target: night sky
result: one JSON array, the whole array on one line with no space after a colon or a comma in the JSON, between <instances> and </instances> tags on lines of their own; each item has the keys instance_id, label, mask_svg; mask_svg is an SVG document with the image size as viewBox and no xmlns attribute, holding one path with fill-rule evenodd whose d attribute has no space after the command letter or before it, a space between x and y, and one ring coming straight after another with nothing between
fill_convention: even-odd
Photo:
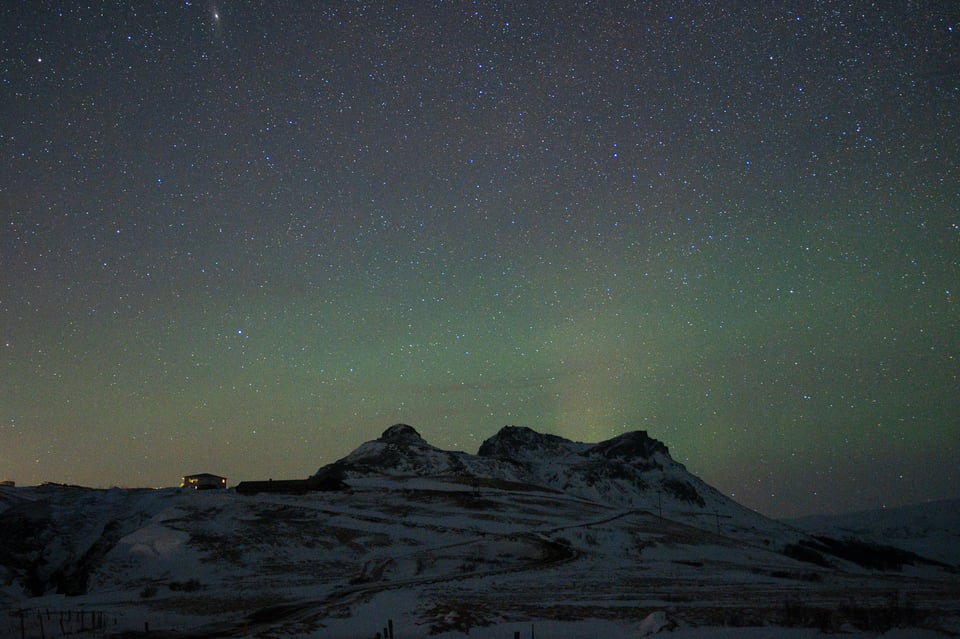
<instances>
[{"instance_id":1,"label":"night sky","mask_svg":"<svg viewBox=\"0 0 960 639\"><path fill-rule=\"evenodd\" d=\"M175 486L185 473L212 472L238 480L306 477L397 422L412 424L432 445L475 453L482 441L509 423L589 442L644 428L693 472L745 505L772 516L867 509L960 495L960 4L927 0L896 2L205 2L4 2L0 11L0 478L27 485L50 481L96 486Z\"/></svg>"}]
</instances>

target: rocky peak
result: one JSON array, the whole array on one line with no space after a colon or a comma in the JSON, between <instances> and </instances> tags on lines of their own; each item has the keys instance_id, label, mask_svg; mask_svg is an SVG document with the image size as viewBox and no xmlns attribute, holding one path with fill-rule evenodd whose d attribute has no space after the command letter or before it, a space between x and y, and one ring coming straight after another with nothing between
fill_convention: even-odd
<instances>
[{"instance_id":1,"label":"rocky peak","mask_svg":"<svg viewBox=\"0 0 960 639\"><path fill-rule=\"evenodd\" d=\"M442 450L430 445L412 426L399 423L388 428L378 439L366 442L345 457L335 462L330 466L335 466L339 477L350 478L380 474L391 475L415 475L424 476L448 474L463 474L466 469L463 459L466 453ZM324 474L328 467L322 467L314 477Z\"/></svg>"},{"instance_id":2,"label":"rocky peak","mask_svg":"<svg viewBox=\"0 0 960 639\"><path fill-rule=\"evenodd\" d=\"M598 443L577 442L555 435L540 433L527 427L507 426L482 443L476 455L439 449L427 443L413 427L399 423L386 429L378 439L366 442L347 456L318 471L314 478L325 478L332 473L333 478L347 480L380 475L406 477L461 477L468 476L518 482L563 491L575 496L631 508L650 507L654 498L658 507L689 509L694 505L702 509L727 500L669 457L668 447L643 431L632 431ZM662 505L660 498L667 500L667 506Z\"/></svg>"},{"instance_id":3,"label":"rocky peak","mask_svg":"<svg viewBox=\"0 0 960 639\"><path fill-rule=\"evenodd\" d=\"M478 457L505 459L518 461L541 457L545 454L556 455L568 454L577 449L578 445L564 438L555 435L539 433L527 427L505 426L495 435L483 442L478 451Z\"/></svg>"},{"instance_id":4,"label":"rocky peak","mask_svg":"<svg viewBox=\"0 0 960 639\"><path fill-rule=\"evenodd\" d=\"M398 423L385 430L378 441L386 443L411 445L409 444L416 444L425 445L426 441L421 436L413 427L402 423Z\"/></svg>"},{"instance_id":5,"label":"rocky peak","mask_svg":"<svg viewBox=\"0 0 960 639\"><path fill-rule=\"evenodd\" d=\"M599 443L593 446L587 453L591 455L599 454L608 459L615 459L628 460L639 459L648 460L657 453L669 457L668 447L661 442L649 436L645 430L629 432L614 438Z\"/></svg>"}]
</instances>

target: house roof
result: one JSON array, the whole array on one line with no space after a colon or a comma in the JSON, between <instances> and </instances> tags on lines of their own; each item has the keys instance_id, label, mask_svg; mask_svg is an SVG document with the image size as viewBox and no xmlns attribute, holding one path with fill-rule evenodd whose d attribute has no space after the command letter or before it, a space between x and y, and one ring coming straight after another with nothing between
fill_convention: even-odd
<instances>
[{"instance_id":1,"label":"house roof","mask_svg":"<svg viewBox=\"0 0 960 639\"><path fill-rule=\"evenodd\" d=\"M254 494L262 492L301 494L312 491L332 491L346 489L347 485L338 478L322 478L312 477L308 479L243 481L236 486L236 492L243 494Z\"/></svg>"}]
</instances>

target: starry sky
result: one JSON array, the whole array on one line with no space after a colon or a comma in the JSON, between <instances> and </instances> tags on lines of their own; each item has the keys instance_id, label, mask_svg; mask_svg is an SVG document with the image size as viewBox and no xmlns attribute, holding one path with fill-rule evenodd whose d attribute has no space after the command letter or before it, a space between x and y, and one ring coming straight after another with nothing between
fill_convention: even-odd
<instances>
[{"instance_id":1,"label":"starry sky","mask_svg":"<svg viewBox=\"0 0 960 639\"><path fill-rule=\"evenodd\" d=\"M469 451L510 423L588 442L644 428L693 472L742 503L773 517L867 509L960 495L960 4L930 0L895 2L342 2L64 2L3 2L0 15L0 478L27 485L51 481L97 486L175 486L185 473L212 472L239 480L306 477L397 422L412 424L434 446Z\"/></svg>"}]
</instances>

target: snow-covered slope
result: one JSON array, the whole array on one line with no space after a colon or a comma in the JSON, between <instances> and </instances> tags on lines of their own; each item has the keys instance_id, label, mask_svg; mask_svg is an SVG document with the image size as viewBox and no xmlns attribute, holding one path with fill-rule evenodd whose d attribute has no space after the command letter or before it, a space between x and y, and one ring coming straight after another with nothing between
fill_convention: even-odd
<instances>
[{"instance_id":1,"label":"snow-covered slope","mask_svg":"<svg viewBox=\"0 0 960 639\"><path fill-rule=\"evenodd\" d=\"M24 491L18 491L15 487L7 486L0 486L0 513L1 513L12 505L16 505L30 499L29 495L24 494Z\"/></svg>"},{"instance_id":2,"label":"snow-covered slope","mask_svg":"<svg viewBox=\"0 0 960 639\"><path fill-rule=\"evenodd\" d=\"M960 500L945 500L929 503L836 515L820 515L791 520L786 522L811 533L839 538L852 537L906 549L919 555L960 568Z\"/></svg>"},{"instance_id":3,"label":"snow-covered slope","mask_svg":"<svg viewBox=\"0 0 960 639\"><path fill-rule=\"evenodd\" d=\"M668 447L642 431L635 431L598 443L574 442L555 435L540 433L525 427L507 426L481 444L477 455L439 449L427 443L412 426L397 424L387 429L379 439L365 443L344 458L320 469L314 477L337 474L350 478L378 476L413 476L427 477L458 476L475 480L480 484L503 481L533 485L616 507L645 510L660 516L668 516L697 526L762 538L791 536L787 526L768 519L738 504L704 482L670 457Z\"/></svg>"},{"instance_id":4,"label":"snow-covered slope","mask_svg":"<svg viewBox=\"0 0 960 639\"><path fill-rule=\"evenodd\" d=\"M427 443L414 428L403 424L397 424L387 429L379 439L364 443L347 456L327 467L321 468L313 477L324 476L334 469L349 477L355 477L373 474L430 476L435 475L468 474L472 465L469 455L459 452L444 451Z\"/></svg>"},{"instance_id":5,"label":"snow-covered slope","mask_svg":"<svg viewBox=\"0 0 960 639\"><path fill-rule=\"evenodd\" d=\"M897 626L960 630L960 591L954 570L909 559L875 566L857 564L858 553L877 553L877 548L810 537L782 523L769 521L724 498L672 460L666 446L638 432L594 445L509 427L485 442L477 456L429 446L410 426L397 425L318 474L345 478L340 489L293 495L267 491L247 496L231 490L103 490L51 485L3 489L0 525L0 610L18 614L0 614L0 637L47 637L58 611L72 611L62 632L83 636L75 611L99 611L108 624L107 636L142 633L170 638L239 636L336 638L374 635L392 621L402 637L528 636L535 625L540 636L642 636L654 629L680 627L678 636L705 637L699 630L718 626L791 627L789 636L808 638L839 630L867 637ZM671 479L689 488L669 488Z\"/></svg>"},{"instance_id":6,"label":"snow-covered slope","mask_svg":"<svg viewBox=\"0 0 960 639\"><path fill-rule=\"evenodd\" d=\"M495 459L514 465L518 473L532 481L583 497L621 506L680 512L695 510L730 510L734 503L708 486L671 458L665 445L647 435L646 431L635 431L595 444L576 443L554 436L537 433L527 428L506 427L481 445L478 455L485 459Z\"/></svg>"}]
</instances>

